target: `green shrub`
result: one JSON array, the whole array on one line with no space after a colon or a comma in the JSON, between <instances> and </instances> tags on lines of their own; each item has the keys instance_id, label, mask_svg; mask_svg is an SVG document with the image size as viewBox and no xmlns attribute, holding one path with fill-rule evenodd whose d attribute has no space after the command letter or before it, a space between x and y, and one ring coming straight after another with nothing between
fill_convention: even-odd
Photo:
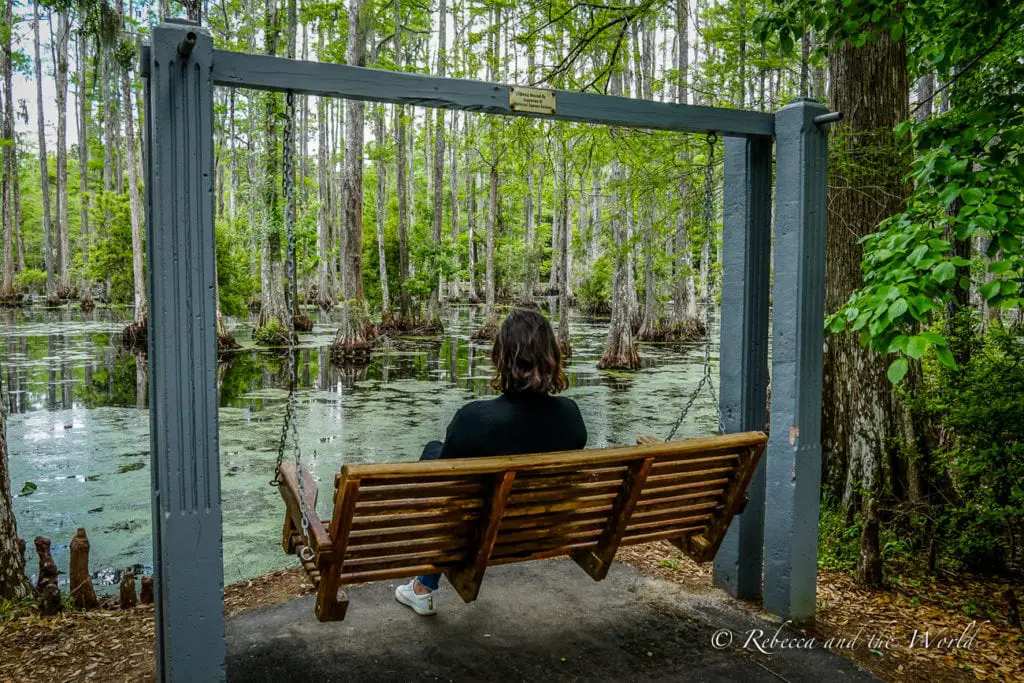
<instances>
[{"instance_id":1,"label":"green shrub","mask_svg":"<svg viewBox=\"0 0 1024 683\"><path fill-rule=\"evenodd\" d=\"M613 264L608 255L603 255L596 260L576 291L578 304L583 311L595 315L609 315L611 311Z\"/></svg>"},{"instance_id":2,"label":"green shrub","mask_svg":"<svg viewBox=\"0 0 1024 683\"><path fill-rule=\"evenodd\" d=\"M949 489L937 514L937 533L945 554L966 569L998 571L1014 564L1013 552L1020 553L1014 540L1024 534L1024 367L1024 327L1005 327L995 322L983 338L975 333L976 319L957 321L950 341L953 352L968 358L959 372L950 371L933 359L925 363L925 389L916 406L939 421L946 437L934 454L929 475L933 481L946 482Z\"/></svg>"},{"instance_id":3,"label":"green shrub","mask_svg":"<svg viewBox=\"0 0 1024 683\"><path fill-rule=\"evenodd\" d=\"M15 289L20 292L29 293L41 293L45 291L47 276L43 270L28 268L14 276L14 283Z\"/></svg>"}]
</instances>

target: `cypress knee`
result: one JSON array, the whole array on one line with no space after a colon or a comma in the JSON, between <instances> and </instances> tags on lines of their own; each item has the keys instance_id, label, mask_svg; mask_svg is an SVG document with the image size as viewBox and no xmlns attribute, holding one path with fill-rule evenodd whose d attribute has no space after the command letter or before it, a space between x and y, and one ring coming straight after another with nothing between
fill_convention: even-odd
<instances>
[{"instance_id":1,"label":"cypress knee","mask_svg":"<svg viewBox=\"0 0 1024 683\"><path fill-rule=\"evenodd\" d=\"M63 607L60 592L55 579L49 580L40 588L40 611L43 615L50 616L54 615L63 610Z\"/></svg>"},{"instance_id":2,"label":"cypress knee","mask_svg":"<svg viewBox=\"0 0 1024 683\"><path fill-rule=\"evenodd\" d=\"M38 592L42 593L45 585L51 582L56 585L58 572L50 551L51 541L44 537L38 536L33 540L39 560L39 567L36 588Z\"/></svg>"},{"instance_id":3,"label":"cypress knee","mask_svg":"<svg viewBox=\"0 0 1024 683\"><path fill-rule=\"evenodd\" d=\"M135 577L133 571L126 571L120 584L120 595L119 604L121 609L129 609L135 607L138 602Z\"/></svg>"},{"instance_id":4,"label":"cypress knee","mask_svg":"<svg viewBox=\"0 0 1024 683\"><path fill-rule=\"evenodd\" d=\"M70 594L73 602L76 607L88 609L94 609L100 605L93 587L89 570L89 557L90 545L84 528L79 528L70 543Z\"/></svg>"},{"instance_id":5,"label":"cypress knee","mask_svg":"<svg viewBox=\"0 0 1024 683\"><path fill-rule=\"evenodd\" d=\"M148 576L143 576L141 579L141 587L140 600L141 604L153 604L154 600L153 587L153 578Z\"/></svg>"}]
</instances>

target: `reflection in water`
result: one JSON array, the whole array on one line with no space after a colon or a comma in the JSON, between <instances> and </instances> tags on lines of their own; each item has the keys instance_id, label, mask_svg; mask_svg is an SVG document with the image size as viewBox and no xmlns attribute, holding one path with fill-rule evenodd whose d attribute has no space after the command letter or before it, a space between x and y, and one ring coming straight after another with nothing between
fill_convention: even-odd
<instances>
[{"instance_id":1,"label":"reflection in water","mask_svg":"<svg viewBox=\"0 0 1024 683\"><path fill-rule=\"evenodd\" d=\"M3 310L0 350L9 421L12 485L16 495L29 480L38 486L34 493L15 498L20 535L51 537L57 566L67 568L67 544L77 526L87 527L92 541L91 560L99 583L115 583L124 567L151 563L148 383L145 356L121 349L117 336L131 315L128 311L100 308L86 315L76 310ZM468 399L490 395L490 346L469 340L481 313L467 306L449 310L445 337L385 340L364 367L337 367L328 361L335 322L322 318L310 335L302 335L297 361L297 407L301 452L315 479L329 484L342 463L415 460L424 442L442 437L450 417ZM277 492L266 484L272 476L289 380L288 355L253 349L248 324L234 330L244 349L220 362L218 369L225 572L229 583L291 563L279 545L281 505ZM597 371L608 323L580 318L571 322L574 355L568 369L569 395L579 403L589 434L588 447L632 443L639 433L665 434L701 376L702 350L696 346L642 345L643 370L633 374ZM716 422L711 404L702 396L679 436L710 434ZM320 495L321 514L327 516L332 496ZM541 302L550 312L555 302Z\"/></svg>"}]
</instances>

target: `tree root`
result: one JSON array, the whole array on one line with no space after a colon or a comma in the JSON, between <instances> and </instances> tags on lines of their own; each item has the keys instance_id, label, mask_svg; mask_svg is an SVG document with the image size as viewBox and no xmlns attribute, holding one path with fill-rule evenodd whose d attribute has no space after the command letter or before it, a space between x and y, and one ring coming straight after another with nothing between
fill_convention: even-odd
<instances>
[{"instance_id":1,"label":"tree root","mask_svg":"<svg viewBox=\"0 0 1024 683\"><path fill-rule=\"evenodd\" d=\"M332 363L347 365L364 365L369 364L373 348L373 343L362 340L343 341L339 340L332 343L330 354Z\"/></svg>"},{"instance_id":2,"label":"tree root","mask_svg":"<svg viewBox=\"0 0 1024 683\"><path fill-rule=\"evenodd\" d=\"M631 354L623 352L606 352L599 362L597 368L604 370L633 370L638 369L641 365L639 355L634 349Z\"/></svg>"},{"instance_id":3,"label":"tree root","mask_svg":"<svg viewBox=\"0 0 1024 683\"><path fill-rule=\"evenodd\" d=\"M707 333L703 321L698 318L688 318L682 322L673 324L667 324L660 320L652 329L648 330L641 329L635 337L640 341L655 342L684 342L700 340Z\"/></svg>"},{"instance_id":4,"label":"tree root","mask_svg":"<svg viewBox=\"0 0 1024 683\"><path fill-rule=\"evenodd\" d=\"M84 312L90 312L96 307L92 295L89 291L84 291L81 296L79 302L80 309Z\"/></svg>"},{"instance_id":5,"label":"tree root","mask_svg":"<svg viewBox=\"0 0 1024 683\"><path fill-rule=\"evenodd\" d=\"M309 316L303 315L298 315L293 317L293 323L294 329L298 332L311 332L313 329L313 321Z\"/></svg>"},{"instance_id":6,"label":"tree root","mask_svg":"<svg viewBox=\"0 0 1024 683\"><path fill-rule=\"evenodd\" d=\"M488 341L496 338L499 329L496 321L487 321L483 327L479 329L471 335L471 339L481 341Z\"/></svg>"},{"instance_id":7,"label":"tree root","mask_svg":"<svg viewBox=\"0 0 1024 683\"><path fill-rule=\"evenodd\" d=\"M563 360L571 358L573 354L573 348L571 342L567 340L563 341L558 342L560 352Z\"/></svg>"},{"instance_id":8,"label":"tree root","mask_svg":"<svg viewBox=\"0 0 1024 683\"><path fill-rule=\"evenodd\" d=\"M532 298L528 299L522 298L517 301L515 305L519 308L533 310L539 310L539 306L535 299Z\"/></svg>"},{"instance_id":9,"label":"tree root","mask_svg":"<svg viewBox=\"0 0 1024 683\"><path fill-rule=\"evenodd\" d=\"M5 308L15 308L24 305L25 301L25 297L23 293L11 291L7 294L0 297L0 307Z\"/></svg>"},{"instance_id":10,"label":"tree root","mask_svg":"<svg viewBox=\"0 0 1024 683\"><path fill-rule=\"evenodd\" d=\"M218 333L217 338L218 348L218 352L230 352L242 348L240 344L234 339L233 333L229 331L225 331L223 334Z\"/></svg>"},{"instance_id":11,"label":"tree root","mask_svg":"<svg viewBox=\"0 0 1024 683\"><path fill-rule=\"evenodd\" d=\"M122 335L122 345L132 350L143 351L147 350L148 340L148 318L143 318L141 321L133 322L124 328Z\"/></svg>"},{"instance_id":12,"label":"tree root","mask_svg":"<svg viewBox=\"0 0 1024 683\"><path fill-rule=\"evenodd\" d=\"M438 322L432 323L425 321L390 319L383 319L380 324L375 326L375 334L366 333L368 337L374 337L381 336L385 334L391 334L403 336L429 336L442 334L444 330L443 325Z\"/></svg>"}]
</instances>

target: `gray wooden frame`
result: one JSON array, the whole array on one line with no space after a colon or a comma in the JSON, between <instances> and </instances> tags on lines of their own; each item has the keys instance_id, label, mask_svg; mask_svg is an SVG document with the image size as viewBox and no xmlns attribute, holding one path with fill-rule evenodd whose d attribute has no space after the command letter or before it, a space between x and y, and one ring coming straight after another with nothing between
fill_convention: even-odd
<instances>
[{"instance_id":1,"label":"gray wooden frame","mask_svg":"<svg viewBox=\"0 0 1024 683\"><path fill-rule=\"evenodd\" d=\"M151 444L157 669L160 680L203 680L224 678L222 531L217 410L214 266L213 88L218 85L295 92L507 115L536 116L509 109L509 86L213 50L210 32L190 22L168 20L153 28L150 45L142 47L141 72L146 79L145 118ZM557 114L541 117L598 124L719 134L726 138L720 381L723 422L726 433L764 428L767 377L772 136L776 139L775 270L772 430L766 460L750 487L747 511L735 522L715 561L715 581L734 595L753 598L763 593L766 608L796 621L814 615L820 456L821 357L823 338L826 132L814 121L826 108L803 99L771 114L557 91Z\"/></svg>"}]
</instances>

